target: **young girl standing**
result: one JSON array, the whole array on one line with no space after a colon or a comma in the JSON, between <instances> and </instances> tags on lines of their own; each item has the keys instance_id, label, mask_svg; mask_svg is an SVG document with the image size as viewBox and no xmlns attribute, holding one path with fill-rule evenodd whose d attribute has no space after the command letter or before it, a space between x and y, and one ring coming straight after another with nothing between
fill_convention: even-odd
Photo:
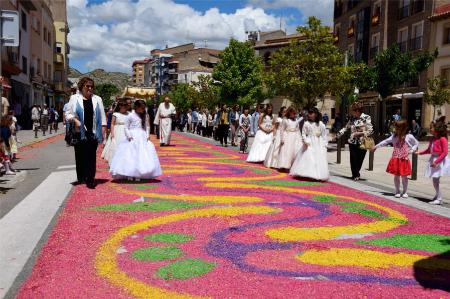
<instances>
[{"instance_id":1,"label":"young girl standing","mask_svg":"<svg viewBox=\"0 0 450 299\"><path fill-rule=\"evenodd\" d=\"M119 101L112 116L110 134L104 148L101 157L108 161L111 161L117 148L117 146L125 140L126 140L125 131L125 123L128 113L129 115L127 101L123 99L119 99Z\"/></svg>"},{"instance_id":2,"label":"young girl standing","mask_svg":"<svg viewBox=\"0 0 450 299\"><path fill-rule=\"evenodd\" d=\"M408 186L408 177L411 173L411 163L408 157L410 152L414 152L418 149L419 142L415 139L413 135L407 133L408 131L408 123L405 121L399 121L394 124L395 129L395 133L388 138L376 145L371 151L375 151L377 148L392 144L394 148L392 155L387 167L386 172L394 175L395 193L395 198L408 198L407 190ZM400 177L403 185L403 193L400 193Z\"/></svg>"},{"instance_id":3,"label":"young girl standing","mask_svg":"<svg viewBox=\"0 0 450 299\"><path fill-rule=\"evenodd\" d=\"M290 173L291 176L297 176L325 181L329 179L329 172L327 158L327 144L328 144L326 128L322 121L320 121L321 115L317 108L312 108L308 110L307 119L303 126L302 133L303 147L299 151L291 168Z\"/></svg>"},{"instance_id":4,"label":"young girl standing","mask_svg":"<svg viewBox=\"0 0 450 299\"><path fill-rule=\"evenodd\" d=\"M273 107L271 104L267 104L266 108L263 114L259 119L258 123L259 129L256 134L248 156L246 162L262 162L264 161L268 151L273 139Z\"/></svg>"},{"instance_id":5,"label":"young girl standing","mask_svg":"<svg viewBox=\"0 0 450 299\"><path fill-rule=\"evenodd\" d=\"M281 138L279 156L278 164L278 168L283 169L290 169L295 159L297 154L303 145L301 136L299 126L300 119L296 119L296 112L293 107L289 107L286 113L286 117L283 121L280 128L281 134L280 133Z\"/></svg>"},{"instance_id":6,"label":"young girl standing","mask_svg":"<svg viewBox=\"0 0 450 299\"><path fill-rule=\"evenodd\" d=\"M448 156L448 143L447 126L444 121L439 121L430 125L430 131L434 136L430 142L428 148L418 153L420 155L427 154L431 154L425 173L426 177L432 178L436 194L430 204L438 205L442 204L442 193L440 189L440 177L444 175L450 175L450 160Z\"/></svg>"},{"instance_id":7,"label":"young girl standing","mask_svg":"<svg viewBox=\"0 0 450 299\"><path fill-rule=\"evenodd\" d=\"M281 133L280 126L284 119L286 115L286 107L282 106L279 111L278 116L275 122L274 123L274 134L273 132L274 137L266 156L264 163L265 166L271 168L278 168L278 161L280 154Z\"/></svg>"},{"instance_id":8,"label":"young girl standing","mask_svg":"<svg viewBox=\"0 0 450 299\"><path fill-rule=\"evenodd\" d=\"M115 179L125 178L146 179L150 179L161 175L162 173L159 160L154 146L150 140L150 127L148 115L145 110L147 104L142 100L135 101L135 110L126 117L125 126L125 141L119 144L110 164L110 172Z\"/></svg>"}]
</instances>

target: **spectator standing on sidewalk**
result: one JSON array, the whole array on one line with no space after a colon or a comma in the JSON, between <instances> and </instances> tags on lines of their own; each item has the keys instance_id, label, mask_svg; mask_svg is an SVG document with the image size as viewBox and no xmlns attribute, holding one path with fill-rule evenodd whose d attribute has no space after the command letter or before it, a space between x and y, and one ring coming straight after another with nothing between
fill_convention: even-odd
<instances>
[{"instance_id":1,"label":"spectator standing on sidewalk","mask_svg":"<svg viewBox=\"0 0 450 299\"><path fill-rule=\"evenodd\" d=\"M442 193L440 189L440 178L445 175L450 175L450 159L448 156L448 139L447 126L444 119L437 122L432 122L430 126L430 131L434 137L430 141L428 148L425 150L418 152L419 155L430 154L431 156L426 167L425 174L426 177L432 178L434 189L435 187L436 194L430 204L437 205L442 204Z\"/></svg>"},{"instance_id":2,"label":"spectator standing on sidewalk","mask_svg":"<svg viewBox=\"0 0 450 299\"><path fill-rule=\"evenodd\" d=\"M254 137L259 129L259 118L262 113L263 115L264 109L264 105L257 105L255 111L252 115L251 134Z\"/></svg>"},{"instance_id":3,"label":"spectator standing on sidewalk","mask_svg":"<svg viewBox=\"0 0 450 299\"><path fill-rule=\"evenodd\" d=\"M196 110L196 108L194 108L191 114L192 131L191 132L195 134L195 131L196 133L199 118L198 113Z\"/></svg>"},{"instance_id":4,"label":"spectator standing on sidewalk","mask_svg":"<svg viewBox=\"0 0 450 299\"><path fill-rule=\"evenodd\" d=\"M411 163L409 159L409 153L417 150L419 143L414 137L413 135L407 133L408 131L408 123L403 120L395 123L395 131L393 135L376 145L371 151L374 151L378 148L391 144L394 148L392 155L387 167L386 172L394 175L395 195L396 198L408 198L407 190L408 188L408 176L411 175ZM400 192L400 178L401 178L403 189L403 193Z\"/></svg>"},{"instance_id":5,"label":"spectator standing on sidewalk","mask_svg":"<svg viewBox=\"0 0 450 299\"><path fill-rule=\"evenodd\" d=\"M44 104L41 113L41 128L43 132L43 136L47 135L45 134L48 128L50 114L49 116L49 112L50 113L48 108L46 104Z\"/></svg>"},{"instance_id":6,"label":"spectator standing on sidewalk","mask_svg":"<svg viewBox=\"0 0 450 299\"><path fill-rule=\"evenodd\" d=\"M37 134L40 127L40 121L41 117L39 109L37 105L34 105L31 112L31 117L33 124L33 129L35 133L35 138L38 138Z\"/></svg>"},{"instance_id":7,"label":"spectator standing on sidewalk","mask_svg":"<svg viewBox=\"0 0 450 299\"><path fill-rule=\"evenodd\" d=\"M48 120L49 128L49 133L52 134L52 129L54 128L55 118L55 110L53 106L48 109L49 113L49 122Z\"/></svg>"},{"instance_id":8,"label":"spectator standing on sidewalk","mask_svg":"<svg viewBox=\"0 0 450 299\"><path fill-rule=\"evenodd\" d=\"M0 117L2 117L8 114L10 104L9 103L8 99L4 96L2 96L2 111L0 111L1 113Z\"/></svg>"},{"instance_id":9,"label":"spectator standing on sidewalk","mask_svg":"<svg viewBox=\"0 0 450 299\"><path fill-rule=\"evenodd\" d=\"M237 144L237 134L239 127L239 105L235 105L232 111L230 111L230 117L231 137L231 144L232 146L236 146Z\"/></svg>"},{"instance_id":10,"label":"spectator standing on sidewalk","mask_svg":"<svg viewBox=\"0 0 450 299\"><path fill-rule=\"evenodd\" d=\"M420 126L414 118L411 123L411 133L418 141L420 137L421 130Z\"/></svg>"},{"instance_id":11,"label":"spectator standing on sidewalk","mask_svg":"<svg viewBox=\"0 0 450 299\"><path fill-rule=\"evenodd\" d=\"M91 189L95 189L95 184L94 180L96 172L96 152L98 144L102 142L103 137L106 126L106 118L102 98L93 94L94 86L94 82L91 78L83 77L78 83L79 93L71 96L69 104L69 109L67 113L67 121L73 122L80 134L79 140L75 147L75 153L77 180L78 185L85 182L87 187Z\"/></svg>"},{"instance_id":12,"label":"spectator standing on sidewalk","mask_svg":"<svg viewBox=\"0 0 450 299\"><path fill-rule=\"evenodd\" d=\"M217 132L218 136L221 146L223 146L227 147L228 145L228 134L230 126L230 116L226 104L223 104L221 109L217 114Z\"/></svg>"},{"instance_id":13,"label":"spectator standing on sidewalk","mask_svg":"<svg viewBox=\"0 0 450 299\"><path fill-rule=\"evenodd\" d=\"M350 152L350 162L352 174L352 179L356 181L360 181L360 171L362 167L363 162L366 155L366 150L360 148L362 142L365 137L369 137L373 135L373 126L371 122L371 117L367 115L362 112L363 106L361 102L356 102L351 105L350 109L352 117L344 128L339 131L337 138L339 138L344 135L346 131L350 129L351 132L350 137L348 140Z\"/></svg>"}]
</instances>

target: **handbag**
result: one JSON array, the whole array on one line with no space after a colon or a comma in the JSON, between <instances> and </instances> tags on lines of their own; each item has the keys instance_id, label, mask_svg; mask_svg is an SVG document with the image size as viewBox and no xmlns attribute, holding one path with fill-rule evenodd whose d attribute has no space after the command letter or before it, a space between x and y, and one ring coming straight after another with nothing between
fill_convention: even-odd
<instances>
[{"instance_id":1,"label":"handbag","mask_svg":"<svg viewBox=\"0 0 450 299\"><path fill-rule=\"evenodd\" d=\"M371 137L364 137L360 145L360 149L365 150L370 150L375 146L375 142L373 138Z\"/></svg>"},{"instance_id":2,"label":"handbag","mask_svg":"<svg viewBox=\"0 0 450 299\"><path fill-rule=\"evenodd\" d=\"M81 138L81 134L80 132L76 132L75 124L74 123L70 123L69 125L69 129L66 132L65 139L66 143L70 146L74 146L78 144L80 142Z\"/></svg>"}]
</instances>

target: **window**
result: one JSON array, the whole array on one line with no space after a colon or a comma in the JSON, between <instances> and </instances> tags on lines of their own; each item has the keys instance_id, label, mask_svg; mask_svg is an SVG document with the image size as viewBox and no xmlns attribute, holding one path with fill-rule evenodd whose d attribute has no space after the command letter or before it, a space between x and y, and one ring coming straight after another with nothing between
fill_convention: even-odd
<instances>
[{"instance_id":1,"label":"window","mask_svg":"<svg viewBox=\"0 0 450 299\"><path fill-rule=\"evenodd\" d=\"M48 62L44 61L44 68L43 66L44 70L44 78L47 78L47 69L48 71L47 67L47 63Z\"/></svg>"},{"instance_id":2,"label":"window","mask_svg":"<svg viewBox=\"0 0 450 299\"><path fill-rule=\"evenodd\" d=\"M38 57L37 61L37 65L36 70L38 75L39 74L40 76L41 72L41 61Z\"/></svg>"},{"instance_id":3,"label":"window","mask_svg":"<svg viewBox=\"0 0 450 299\"><path fill-rule=\"evenodd\" d=\"M37 22L37 31L40 36L41 33L41 24L39 20Z\"/></svg>"},{"instance_id":4,"label":"window","mask_svg":"<svg viewBox=\"0 0 450 299\"><path fill-rule=\"evenodd\" d=\"M444 82L444 86L450 86L450 66L446 67L441 69L441 77L445 80Z\"/></svg>"},{"instance_id":5,"label":"window","mask_svg":"<svg viewBox=\"0 0 450 299\"><path fill-rule=\"evenodd\" d=\"M407 50L408 31L408 27L407 27L400 29L398 32L398 36L397 40L399 48L401 52L406 52Z\"/></svg>"},{"instance_id":6,"label":"window","mask_svg":"<svg viewBox=\"0 0 450 299\"><path fill-rule=\"evenodd\" d=\"M48 31L48 37L47 42L50 47L51 47L51 33L52 32Z\"/></svg>"},{"instance_id":7,"label":"window","mask_svg":"<svg viewBox=\"0 0 450 299\"><path fill-rule=\"evenodd\" d=\"M348 37L350 37L354 36L355 32L356 21L356 17L357 16L353 15L349 18L349 26L347 32Z\"/></svg>"},{"instance_id":8,"label":"window","mask_svg":"<svg viewBox=\"0 0 450 299\"><path fill-rule=\"evenodd\" d=\"M402 19L408 17L410 13L410 0L402 0L398 2L400 3L399 4L398 19Z\"/></svg>"},{"instance_id":9,"label":"window","mask_svg":"<svg viewBox=\"0 0 450 299\"><path fill-rule=\"evenodd\" d=\"M21 14L21 26L24 31L27 31L27 16L26 14L22 9Z\"/></svg>"},{"instance_id":10,"label":"window","mask_svg":"<svg viewBox=\"0 0 450 299\"><path fill-rule=\"evenodd\" d=\"M47 65L48 69L48 73L47 71L48 75L48 77L51 81L52 77L52 68L51 64L49 64Z\"/></svg>"},{"instance_id":11,"label":"window","mask_svg":"<svg viewBox=\"0 0 450 299\"><path fill-rule=\"evenodd\" d=\"M379 1L375 3L373 9L373 14L371 20L372 26L375 26L380 24L381 12L381 1L380 3Z\"/></svg>"},{"instance_id":12,"label":"window","mask_svg":"<svg viewBox=\"0 0 450 299\"><path fill-rule=\"evenodd\" d=\"M340 34L340 30L341 26L340 24L336 24L334 30L334 40L336 43L339 42Z\"/></svg>"},{"instance_id":13,"label":"window","mask_svg":"<svg viewBox=\"0 0 450 299\"><path fill-rule=\"evenodd\" d=\"M23 56L22 57L22 71L24 74L28 74L28 65L27 58Z\"/></svg>"},{"instance_id":14,"label":"window","mask_svg":"<svg viewBox=\"0 0 450 299\"><path fill-rule=\"evenodd\" d=\"M57 41L55 49L56 53L62 53L62 43L58 42Z\"/></svg>"},{"instance_id":15,"label":"window","mask_svg":"<svg viewBox=\"0 0 450 299\"><path fill-rule=\"evenodd\" d=\"M44 41L47 42L47 29L48 28L44 27L43 36Z\"/></svg>"},{"instance_id":16,"label":"window","mask_svg":"<svg viewBox=\"0 0 450 299\"><path fill-rule=\"evenodd\" d=\"M417 50L422 49L423 31L423 21L412 25L411 36L410 46L410 50Z\"/></svg>"},{"instance_id":17,"label":"window","mask_svg":"<svg viewBox=\"0 0 450 299\"><path fill-rule=\"evenodd\" d=\"M425 5L425 1L423 0L413 0L413 14L414 14L424 11Z\"/></svg>"},{"instance_id":18,"label":"window","mask_svg":"<svg viewBox=\"0 0 450 299\"><path fill-rule=\"evenodd\" d=\"M449 44L450 44L450 25L447 26L449 27L444 28L444 32L443 43L444 45Z\"/></svg>"},{"instance_id":19,"label":"window","mask_svg":"<svg viewBox=\"0 0 450 299\"><path fill-rule=\"evenodd\" d=\"M354 44L350 44L348 47L348 52L347 50L348 56L348 62L353 62L354 60L355 51L354 48Z\"/></svg>"},{"instance_id":20,"label":"window","mask_svg":"<svg viewBox=\"0 0 450 299\"><path fill-rule=\"evenodd\" d=\"M379 51L380 41L380 33L375 33L377 34L372 35L371 44L370 53L370 57L371 59L375 58L375 57Z\"/></svg>"}]
</instances>

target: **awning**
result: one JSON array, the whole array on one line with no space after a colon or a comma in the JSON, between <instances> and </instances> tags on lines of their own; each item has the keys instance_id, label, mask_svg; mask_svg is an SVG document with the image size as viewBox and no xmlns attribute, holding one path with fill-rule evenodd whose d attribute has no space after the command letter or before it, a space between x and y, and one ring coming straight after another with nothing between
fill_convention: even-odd
<instances>
[{"instance_id":1,"label":"awning","mask_svg":"<svg viewBox=\"0 0 450 299\"><path fill-rule=\"evenodd\" d=\"M144 98L148 98L153 96L156 95L156 89L147 87L133 87L127 86L127 88L126 86L122 95L124 97L129 97Z\"/></svg>"},{"instance_id":2,"label":"awning","mask_svg":"<svg viewBox=\"0 0 450 299\"><path fill-rule=\"evenodd\" d=\"M424 96L424 92L420 92L416 93L410 93L396 94L389 96L389 98L400 99L404 98L407 99L411 99L422 98Z\"/></svg>"}]
</instances>

